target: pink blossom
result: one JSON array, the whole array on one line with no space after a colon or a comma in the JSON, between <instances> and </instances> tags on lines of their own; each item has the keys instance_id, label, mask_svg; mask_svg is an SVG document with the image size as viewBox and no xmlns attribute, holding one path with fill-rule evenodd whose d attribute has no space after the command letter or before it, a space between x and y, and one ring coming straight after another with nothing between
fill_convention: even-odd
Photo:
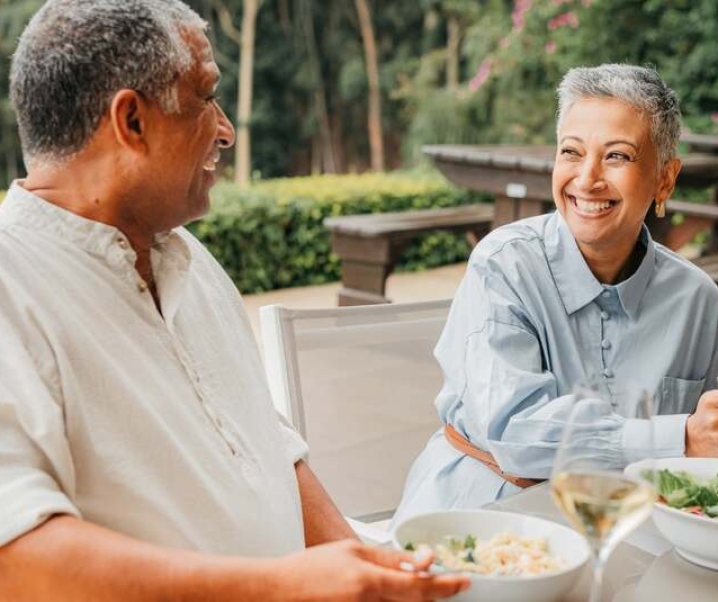
<instances>
[{"instance_id":1,"label":"pink blossom","mask_svg":"<svg viewBox=\"0 0 718 602\"><path fill-rule=\"evenodd\" d=\"M711 119L714 123L718 123L718 112L715 112L711 113Z\"/></svg>"},{"instance_id":2,"label":"pink blossom","mask_svg":"<svg viewBox=\"0 0 718 602\"><path fill-rule=\"evenodd\" d=\"M491 57L484 59L479 67L475 76L469 81L469 89L473 91L479 90L491 75L492 63Z\"/></svg>"},{"instance_id":3,"label":"pink blossom","mask_svg":"<svg viewBox=\"0 0 718 602\"><path fill-rule=\"evenodd\" d=\"M566 26L570 26L575 29L579 24L579 20L577 14L573 11L568 11L570 12L563 13L551 19L547 23L548 30L554 30Z\"/></svg>"},{"instance_id":4,"label":"pink blossom","mask_svg":"<svg viewBox=\"0 0 718 602\"><path fill-rule=\"evenodd\" d=\"M548 54L554 54L556 50L556 42L552 40L550 40L546 42L545 47L545 52Z\"/></svg>"},{"instance_id":5,"label":"pink blossom","mask_svg":"<svg viewBox=\"0 0 718 602\"><path fill-rule=\"evenodd\" d=\"M523 30L525 19L525 15L531 7L533 0L514 0L514 6L512 14L513 31L519 32Z\"/></svg>"}]
</instances>

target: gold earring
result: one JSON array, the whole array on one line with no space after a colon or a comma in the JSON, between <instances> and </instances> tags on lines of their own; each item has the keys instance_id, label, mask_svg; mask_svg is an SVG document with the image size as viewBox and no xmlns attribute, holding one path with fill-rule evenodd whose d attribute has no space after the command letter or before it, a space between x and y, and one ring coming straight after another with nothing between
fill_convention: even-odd
<instances>
[{"instance_id":1,"label":"gold earring","mask_svg":"<svg viewBox=\"0 0 718 602\"><path fill-rule=\"evenodd\" d=\"M655 211L656 217L661 218L665 217L665 201L656 201L655 206Z\"/></svg>"}]
</instances>

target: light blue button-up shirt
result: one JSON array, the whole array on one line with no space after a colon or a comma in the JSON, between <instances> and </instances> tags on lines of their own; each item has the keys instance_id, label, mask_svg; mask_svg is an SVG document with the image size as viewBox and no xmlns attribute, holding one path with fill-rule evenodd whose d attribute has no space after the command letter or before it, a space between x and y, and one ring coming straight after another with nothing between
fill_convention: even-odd
<instances>
[{"instance_id":1,"label":"light blue button-up shirt","mask_svg":"<svg viewBox=\"0 0 718 602\"><path fill-rule=\"evenodd\" d=\"M718 365L718 288L704 272L653 240L644 226L641 238L646 254L633 276L616 285L604 285L593 276L563 218L555 213L516 222L491 232L474 250L435 352L444 374L444 384L435 402L441 421L452 425L478 447L492 453L505 472L529 478L548 478L566 419L574 401L573 389L579 382L596 381L617 412L596 422L591 447L611 466L620 467L646 456L650 448L644 421L620 415L629 383L654 393L657 417L654 421L655 453L660 457L683 456L685 421L704 391L715 387ZM395 522L411 514L438 509L476 507L519 490L474 459L457 452L438 431L412 466Z\"/></svg>"}]
</instances>

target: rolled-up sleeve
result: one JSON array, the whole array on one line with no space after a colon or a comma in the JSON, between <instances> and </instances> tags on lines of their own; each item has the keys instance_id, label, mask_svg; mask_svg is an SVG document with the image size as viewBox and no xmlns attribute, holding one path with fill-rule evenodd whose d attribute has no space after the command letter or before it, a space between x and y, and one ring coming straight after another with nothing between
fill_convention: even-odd
<instances>
[{"instance_id":1,"label":"rolled-up sleeve","mask_svg":"<svg viewBox=\"0 0 718 602\"><path fill-rule=\"evenodd\" d=\"M301 460L307 460L309 450L308 445L295 429L289 423L284 416L277 412L278 420L279 418L282 441L284 447L287 455L292 463L295 464Z\"/></svg>"},{"instance_id":2,"label":"rolled-up sleeve","mask_svg":"<svg viewBox=\"0 0 718 602\"><path fill-rule=\"evenodd\" d=\"M74 472L69 444L66 437L62 410L43 382L32 359L4 320L0 320L3 334L0 344L0 546L5 545L36 527L52 516L58 514L81 515L68 494L74 490Z\"/></svg>"}]
</instances>

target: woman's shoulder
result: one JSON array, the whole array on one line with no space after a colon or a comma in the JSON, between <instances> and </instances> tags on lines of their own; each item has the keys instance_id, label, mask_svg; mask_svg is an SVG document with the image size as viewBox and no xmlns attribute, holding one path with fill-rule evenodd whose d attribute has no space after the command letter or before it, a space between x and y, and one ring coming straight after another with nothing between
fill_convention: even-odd
<instances>
[{"instance_id":1,"label":"woman's shoulder","mask_svg":"<svg viewBox=\"0 0 718 602\"><path fill-rule=\"evenodd\" d=\"M545 214L516 221L496 228L482 238L472 252L470 263L480 263L505 258L515 261L520 260L541 259L545 256L544 243L550 223L555 217L551 214Z\"/></svg>"},{"instance_id":2,"label":"woman's shoulder","mask_svg":"<svg viewBox=\"0 0 718 602\"><path fill-rule=\"evenodd\" d=\"M718 287L709 275L701 268L685 257L656 242L656 275L658 279L693 294L701 294L718 303Z\"/></svg>"}]
</instances>

